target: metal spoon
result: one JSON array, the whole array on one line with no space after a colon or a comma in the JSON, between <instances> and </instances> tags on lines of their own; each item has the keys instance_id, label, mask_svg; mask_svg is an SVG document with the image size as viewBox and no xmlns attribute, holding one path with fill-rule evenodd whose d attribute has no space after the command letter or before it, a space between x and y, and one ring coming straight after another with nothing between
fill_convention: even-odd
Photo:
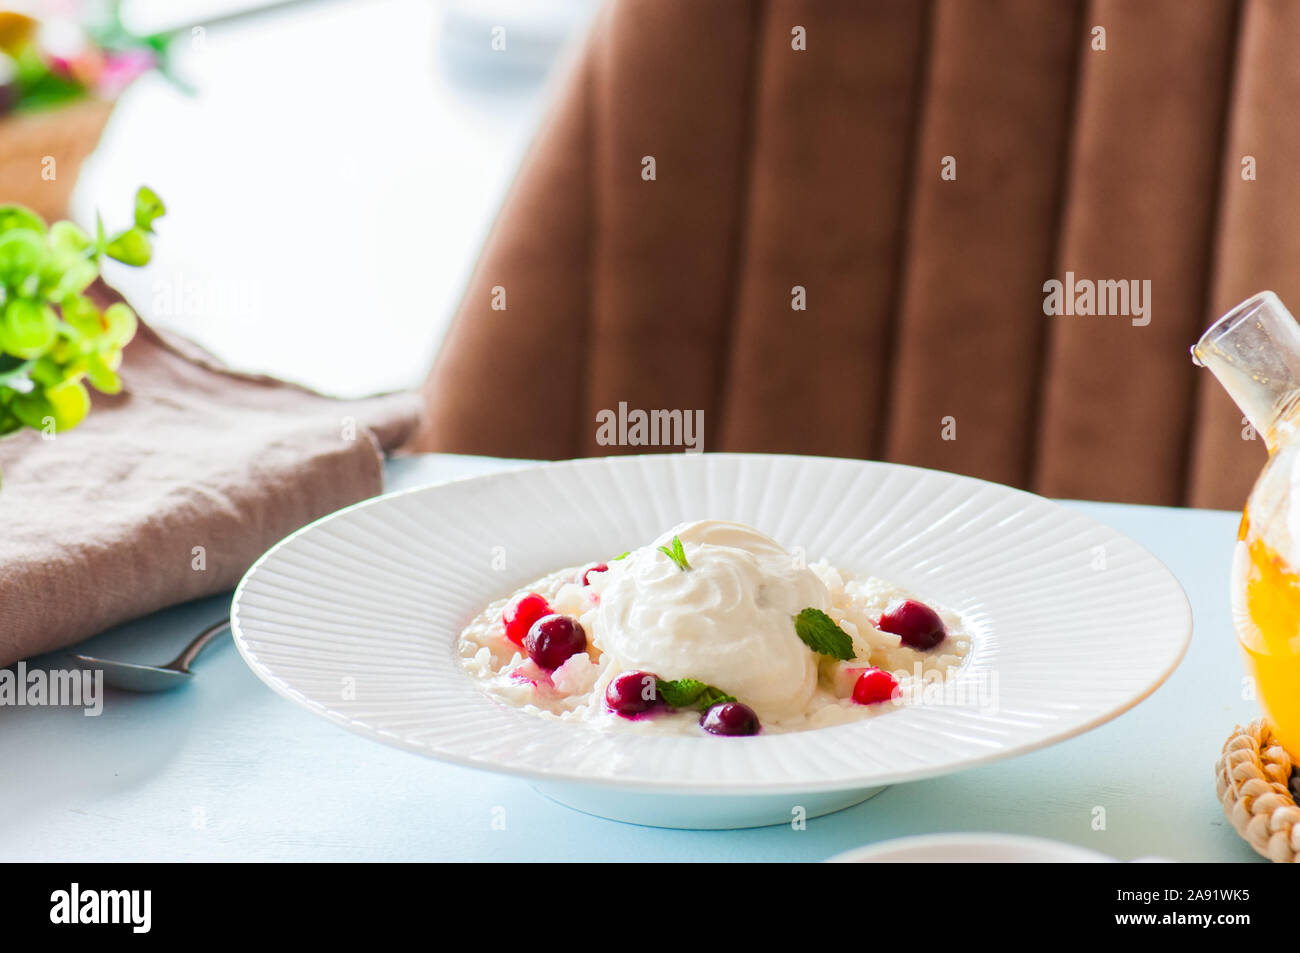
<instances>
[{"instance_id":1,"label":"metal spoon","mask_svg":"<svg viewBox=\"0 0 1300 953\"><path fill-rule=\"evenodd\" d=\"M203 630L181 653L176 659L162 666L156 666L77 655L72 657L84 667L102 670L108 685L124 690L139 692L156 692L176 688L193 678L189 667L208 644L220 633L229 628L231 621L227 618Z\"/></svg>"}]
</instances>

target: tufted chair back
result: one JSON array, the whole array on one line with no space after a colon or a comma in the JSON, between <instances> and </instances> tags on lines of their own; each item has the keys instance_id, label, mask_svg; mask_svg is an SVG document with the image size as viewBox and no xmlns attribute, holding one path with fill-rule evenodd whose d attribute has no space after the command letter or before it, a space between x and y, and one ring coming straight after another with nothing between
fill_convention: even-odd
<instances>
[{"instance_id":1,"label":"tufted chair back","mask_svg":"<svg viewBox=\"0 0 1300 953\"><path fill-rule=\"evenodd\" d=\"M703 411L703 448L878 458L961 472L1055 496L1238 508L1263 460L1263 448L1207 373L1192 367L1187 348L1216 314L1266 286L1300 307L1300 4L1283 0L981 0L614 0L603 10L502 210L426 384L427 420L413 448L547 458L656 449L606 441L599 426L619 409Z\"/></svg>"}]
</instances>

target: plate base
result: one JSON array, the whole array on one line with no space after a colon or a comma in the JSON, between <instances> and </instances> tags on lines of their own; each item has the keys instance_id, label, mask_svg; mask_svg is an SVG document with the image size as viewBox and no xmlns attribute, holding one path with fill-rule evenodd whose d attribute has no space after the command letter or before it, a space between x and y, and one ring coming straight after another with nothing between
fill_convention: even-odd
<instances>
[{"instance_id":1,"label":"plate base","mask_svg":"<svg viewBox=\"0 0 1300 953\"><path fill-rule=\"evenodd\" d=\"M741 796L625 792L597 787L545 783L534 785L534 789L551 800L583 813L631 824L674 829L723 830L791 824L797 818L809 819L842 810L872 798L888 786L816 794Z\"/></svg>"}]
</instances>

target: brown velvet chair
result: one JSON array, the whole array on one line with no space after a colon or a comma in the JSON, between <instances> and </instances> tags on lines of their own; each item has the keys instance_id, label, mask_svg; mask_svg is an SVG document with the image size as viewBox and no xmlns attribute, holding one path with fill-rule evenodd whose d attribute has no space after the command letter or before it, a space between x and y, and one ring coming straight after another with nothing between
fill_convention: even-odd
<instances>
[{"instance_id":1,"label":"brown velvet chair","mask_svg":"<svg viewBox=\"0 0 1300 953\"><path fill-rule=\"evenodd\" d=\"M1214 315L1265 286L1300 308L1300 4L1283 0L1095 0L1086 4L1056 0L616 0L602 13L502 211L426 385L427 419L413 448L547 458L640 450L597 443L597 411L618 408L704 410L706 450L788 452L886 459L968 473L1058 496L1237 508L1264 454L1209 374L1193 368L1187 349ZM1149 324L1122 316L1045 316L1044 282L1065 277L1150 280ZM792 308L795 286L805 289L806 311ZM504 311L494 308L494 289L504 289Z\"/></svg>"}]
</instances>

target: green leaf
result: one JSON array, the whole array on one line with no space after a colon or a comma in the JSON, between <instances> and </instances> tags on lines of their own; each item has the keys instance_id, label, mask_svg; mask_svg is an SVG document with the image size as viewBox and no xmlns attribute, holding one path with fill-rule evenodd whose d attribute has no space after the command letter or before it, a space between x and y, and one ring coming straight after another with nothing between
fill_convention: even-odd
<instances>
[{"instance_id":1,"label":"green leaf","mask_svg":"<svg viewBox=\"0 0 1300 953\"><path fill-rule=\"evenodd\" d=\"M41 216L25 206L14 204L2 204L0 208L0 234L16 229L35 231L38 235L46 233L46 225Z\"/></svg>"},{"instance_id":2,"label":"green leaf","mask_svg":"<svg viewBox=\"0 0 1300 953\"><path fill-rule=\"evenodd\" d=\"M78 425L85 417L90 409L90 397L84 385L79 380L69 380L55 387L45 389L45 396L52 409L56 430L61 431L70 429Z\"/></svg>"},{"instance_id":3,"label":"green leaf","mask_svg":"<svg viewBox=\"0 0 1300 953\"><path fill-rule=\"evenodd\" d=\"M122 388L122 382L116 371L116 365L120 363L120 352L113 352L112 356L107 358L100 354L91 354L86 361L86 378L96 390L106 394L118 394Z\"/></svg>"},{"instance_id":4,"label":"green leaf","mask_svg":"<svg viewBox=\"0 0 1300 953\"><path fill-rule=\"evenodd\" d=\"M31 360L5 354L0 354L0 388L11 387L16 380L25 377L32 365ZM0 415L3 415L3 408L0 408Z\"/></svg>"},{"instance_id":5,"label":"green leaf","mask_svg":"<svg viewBox=\"0 0 1300 953\"><path fill-rule=\"evenodd\" d=\"M123 303L119 302L110 305L105 311L103 315L107 325L106 335L107 339L114 347L121 348L131 341L135 334L138 326L137 317L130 307Z\"/></svg>"},{"instance_id":6,"label":"green leaf","mask_svg":"<svg viewBox=\"0 0 1300 953\"><path fill-rule=\"evenodd\" d=\"M108 242L103 251L111 258L130 266L142 266L148 263L151 257L151 246L146 232L137 226L124 231Z\"/></svg>"},{"instance_id":7,"label":"green leaf","mask_svg":"<svg viewBox=\"0 0 1300 953\"><path fill-rule=\"evenodd\" d=\"M48 111L75 101L86 99L88 95L87 89L80 82L45 69L41 74L23 82L21 94L16 111L20 113Z\"/></svg>"},{"instance_id":8,"label":"green leaf","mask_svg":"<svg viewBox=\"0 0 1300 953\"><path fill-rule=\"evenodd\" d=\"M71 380L59 385L27 395L17 395L12 402L12 411L22 422L33 429L44 430L51 425L56 432L72 429L83 420L90 408L89 394L79 381Z\"/></svg>"},{"instance_id":9,"label":"green leaf","mask_svg":"<svg viewBox=\"0 0 1300 953\"><path fill-rule=\"evenodd\" d=\"M609 561L618 561L623 559L627 557L630 553L630 551L626 551L618 556L614 557Z\"/></svg>"},{"instance_id":10,"label":"green leaf","mask_svg":"<svg viewBox=\"0 0 1300 953\"><path fill-rule=\"evenodd\" d=\"M52 308L41 302L18 298L10 301L5 307L0 323L0 349L14 356L25 359L38 357L44 354L54 342L57 334L58 320Z\"/></svg>"},{"instance_id":11,"label":"green leaf","mask_svg":"<svg viewBox=\"0 0 1300 953\"><path fill-rule=\"evenodd\" d=\"M70 221L56 221L49 227L48 240L50 248L56 251L72 253L85 253L90 249L93 243L89 235L79 226Z\"/></svg>"},{"instance_id":12,"label":"green leaf","mask_svg":"<svg viewBox=\"0 0 1300 953\"><path fill-rule=\"evenodd\" d=\"M841 660L852 660L855 656L851 637L845 632L824 611L814 608L805 608L794 618L795 630L799 637L809 648L818 653Z\"/></svg>"},{"instance_id":13,"label":"green leaf","mask_svg":"<svg viewBox=\"0 0 1300 953\"><path fill-rule=\"evenodd\" d=\"M107 334L108 324L92 300L80 294L71 294L60 303L60 308L64 321L85 339L93 343Z\"/></svg>"},{"instance_id":14,"label":"green leaf","mask_svg":"<svg viewBox=\"0 0 1300 953\"><path fill-rule=\"evenodd\" d=\"M47 355L34 361L30 373L31 380L44 387L50 387L57 386L76 374L78 370L74 367L64 367Z\"/></svg>"},{"instance_id":15,"label":"green leaf","mask_svg":"<svg viewBox=\"0 0 1300 953\"><path fill-rule=\"evenodd\" d=\"M134 221L136 228L149 233L153 232L152 223L166 213L165 205L153 190L146 186L141 186L135 196Z\"/></svg>"},{"instance_id":16,"label":"green leaf","mask_svg":"<svg viewBox=\"0 0 1300 953\"><path fill-rule=\"evenodd\" d=\"M679 537L674 536L669 546L661 546L657 548L666 555L683 571L687 571L691 568L688 563L685 555L683 545Z\"/></svg>"},{"instance_id":17,"label":"green leaf","mask_svg":"<svg viewBox=\"0 0 1300 953\"><path fill-rule=\"evenodd\" d=\"M98 277L99 269L95 262L76 252L58 251L50 254L41 270L41 292L51 301L58 302L70 295L79 294Z\"/></svg>"},{"instance_id":18,"label":"green leaf","mask_svg":"<svg viewBox=\"0 0 1300 953\"><path fill-rule=\"evenodd\" d=\"M0 281L11 289L20 290L33 278L38 275L47 253L45 243L41 234L29 228L14 228L0 234Z\"/></svg>"},{"instance_id":19,"label":"green leaf","mask_svg":"<svg viewBox=\"0 0 1300 953\"><path fill-rule=\"evenodd\" d=\"M73 222L59 221L51 224L47 238L48 252L42 268L41 290L52 301L61 301L65 296L82 292L99 274L98 265L92 254L93 244L88 234Z\"/></svg>"},{"instance_id":20,"label":"green leaf","mask_svg":"<svg viewBox=\"0 0 1300 953\"><path fill-rule=\"evenodd\" d=\"M45 428L47 420L54 421L54 415L52 407L41 391L33 393L15 396L10 406L13 414L18 419L25 425L34 429L41 430Z\"/></svg>"},{"instance_id":21,"label":"green leaf","mask_svg":"<svg viewBox=\"0 0 1300 953\"><path fill-rule=\"evenodd\" d=\"M71 380L54 388L47 389L46 396L55 410L56 427L61 431L74 427L82 421L90 410L90 397L84 385L79 380Z\"/></svg>"},{"instance_id":22,"label":"green leaf","mask_svg":"<svg viewBox=\"0 0 1300 953\"><path fill-rule=\"evenodd\" d=\"M734 697L715 687L695 679L686 678L675 680L656 679L656 693L670 707L677 709L695 708L702 711L722 702L737 701Z\"/></svg>"}]
</instances>

